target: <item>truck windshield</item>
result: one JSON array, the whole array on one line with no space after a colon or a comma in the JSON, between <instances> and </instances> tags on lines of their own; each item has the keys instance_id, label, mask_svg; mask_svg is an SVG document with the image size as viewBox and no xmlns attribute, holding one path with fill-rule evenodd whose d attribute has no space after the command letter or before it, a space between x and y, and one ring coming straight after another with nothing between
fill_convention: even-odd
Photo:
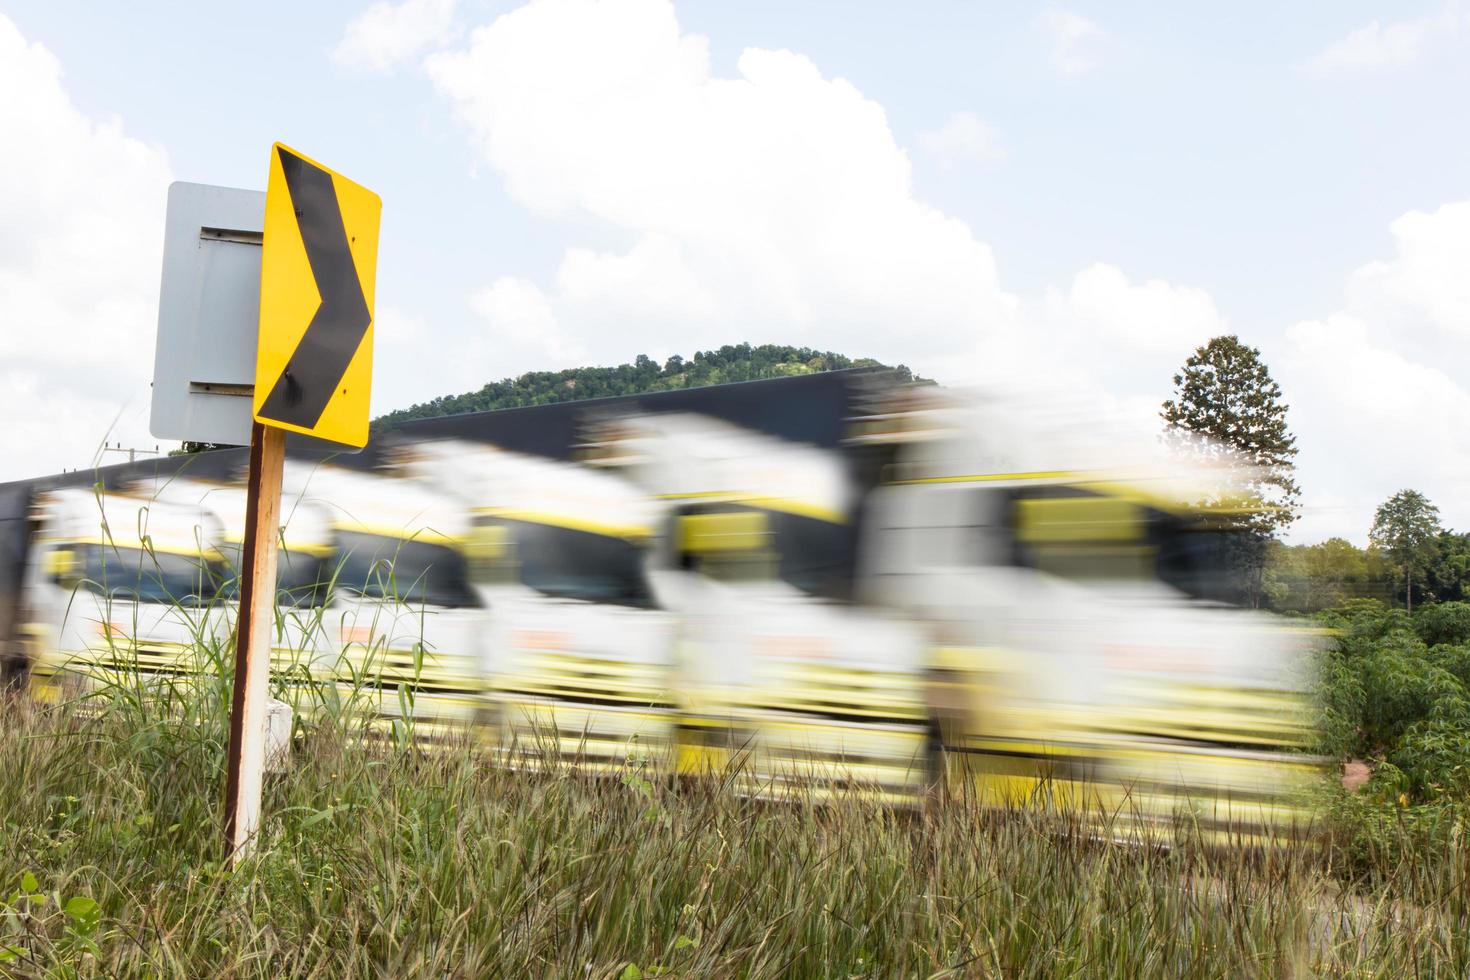
<instances>
[{"instance_id":1,"label":"truck windshield","mask_svg":"<svg viewBox=\"0 0 1470 980\"><path fill-rule=\"evenodd\" d=\"M651 609L654 603L645 574L645 547L623 538L533 522L492 519L481 522L481 526L500 525L507 529L512 545L517 577L521 583L548 596Z\"/></svg>"},{"instance_id":2,"label":"truck windshield","mask_svg":"<svg viewBox=\"0 0 1470 980\"><path fill-rule=\"evenodd\" d=\"M324 603L333 565L331 557L294 551L287 545L279 549L277 561L277 605L284 607L304 608L318 606ZM241 545L233 545L223 549L227 561L229 578L222 585L219 591L220 596L231 601L238 601L240 557Z\"/></svg>"},{"instance_id":3,"label":"truck windshield","mask_svg":"<svg viewBox=\"0 0 1470 980\"><path fill-rule=\"evenodd\" d=\"M339 531L337 535L339 554L330 572L335 572L335 586L349 593L377 599L393 599L404 602L451 608L476 607L480 604L468 581L467 564L460 550L448 544L351 531Z\"/></svg>"},{"instance_id":4,"label":"truck windshield","mask_svg":"<svg viewBox=\"0 0 1470 980\"><path fill-rule=\"evenodd\" d=\"M214 598L229 574L222 562L209 560L200 555L184 555L102 544L89 544L76 547L76 559L83 584L89 590L116 600L189 606L203 606Z\"/></svg>"},{"instance_id":5,"label":"truck windshield","mask_svg":"<svg viewBox=\"0 0 1470 980\"><path fill-rule=\"evenodd\" d=\"M1236 604L1245 604L1249 591L1248 574L1264 552L1265 540L1249 531L1220 523L1209 525L1168 517L1157 522L1151 536L1157 548L1159 578L1193 598Z\"/></svg>"},{"instance_id":6,"label":"truck windshield","mask_svg":"<svg viewBox=\"0 0 1470 980\"><path fill-rule=\"evenodd\" d=\"M758 517L753 525L743 521L732 524L729 534L716 533L709 541L703 541L704 534L695 531L695 540L687 540L681 532L674 533L677 563L681 566L724 581L780 582L814 598L845 600L851 597L855 526L766 508L721 503L688 505L680 509L674 520L679 522L727 517Z\"/></svg>"},{"instance_id":7,"label":"truck windshield","mask_svg":"<svg viewBox=\"0 0 1470 980\"><path fill-rule=\"evenodd\" d=\"M997 491L1009 500L1009 527L1014 533L1016 561L1020 565L1078 582L1143 582L1153 577L1154 554L1146 539L1150 524L1147 509L1130 498L1102 493L1066 484L1045 484ZM983 513L994 505L989 496L996 491L978 489Z\"/></svg>"},{"instance_id":8,"label":"truck windshield","mask_svg":"<svg viewBox=\"0 0 1470 980\"><path fill-rule=\"evenodd\" d=\"M779 556L777 574L783 582L811 596L829 599L845 599L850 597L854 530L853 526L782 512L771 512L769 518Z\"/></svg>"},{"instance_id":9,"label":"truck windshield","mask_svg":"<svg viewBox=\"0 0 1470 980\"><path fill-rule=\"evenodd\" d=\"M1160 581L1194 598L1239 603L1246 594L1244 572L1250 565L1251 549L1263 547L1259 540L1222 519L1212 519L1206 514L1181 514L1123 497L1111 497L1072 486L1056 485L1015 490L1011 494L1018 563L1082 583Z\"/></svg>"}]
</instances>

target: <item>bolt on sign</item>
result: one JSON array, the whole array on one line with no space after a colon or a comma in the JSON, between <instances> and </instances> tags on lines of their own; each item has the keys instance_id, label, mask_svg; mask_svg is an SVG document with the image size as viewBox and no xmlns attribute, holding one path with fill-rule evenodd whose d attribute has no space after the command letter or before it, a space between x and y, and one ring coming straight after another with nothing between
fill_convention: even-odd
<instances>
[{"instance_id":1,"label":"bolt on sign","mask_svg":"<svg viewBox=\"0 0 1470 980\"><path fill-rule=\"evenodd\" d=\"M367 444L372 365L373 305L381 205L377 194L278 142L272 148L266 198L262 250L259 330L253 403L254 420L263 424L358 448Z\"/></svg>"}]
</instances>

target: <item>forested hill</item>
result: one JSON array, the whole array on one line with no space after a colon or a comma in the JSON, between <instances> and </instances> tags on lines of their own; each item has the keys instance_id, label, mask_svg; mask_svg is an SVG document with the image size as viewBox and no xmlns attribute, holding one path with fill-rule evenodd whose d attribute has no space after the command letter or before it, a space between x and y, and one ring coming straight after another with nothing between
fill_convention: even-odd
<instances>
[{"instance_id":1,"label":"forested hill","mask_svg":"<svg viewBox=\"0 0 1470 980\"><path fill-rule=\"evenodd\" d=\"M782 345L745 345L728 345L712 351L698 351L688 360L676 354L661 364L644 355L614 367L583 367L554 371L532 372L490 383L477 391L445 396L385 415L373 421L374 430L390 429L403 421L467 413L667 390L814 373L851 368L884 368L889 367L869 358L852 358L834 352ZM913 377L906 365L895 368L906 377Z\"/></svg>"}]
</instances>

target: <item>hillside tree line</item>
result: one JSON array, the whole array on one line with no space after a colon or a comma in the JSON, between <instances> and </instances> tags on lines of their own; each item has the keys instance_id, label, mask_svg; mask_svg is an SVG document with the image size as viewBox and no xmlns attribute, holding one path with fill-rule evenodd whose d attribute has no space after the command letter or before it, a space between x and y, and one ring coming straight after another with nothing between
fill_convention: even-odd
<instances>
[{"instance_id":1,"label":"hillside tree line","mask_svg":"<svg viewBox=\"0 0 1470 980\"><path fill-rule=\"evenodd\" d=\"M741 343L707 351L697 351L688 359L676 354L661 363L641 354L632 362L610 367L581 367L562 370L531 372L489 383L476 391L444 396L389 413L374 421L374 430L386 430L408 420L671 390L724 383L769 379L855 368L883 369L889 367L871 358L853 358L834 352L787 345ZM903 364L894 369L906 380L914 380L912 372Z\"/></svg>"}]
</instances>

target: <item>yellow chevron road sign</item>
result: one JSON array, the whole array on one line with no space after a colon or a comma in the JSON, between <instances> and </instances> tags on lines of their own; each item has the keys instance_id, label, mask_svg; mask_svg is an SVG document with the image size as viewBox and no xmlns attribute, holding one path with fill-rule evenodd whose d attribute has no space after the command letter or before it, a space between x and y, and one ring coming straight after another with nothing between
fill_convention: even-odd
<instances>
[{"instance_id":1,"label":"yellow chevron road sign","mask_svg":"<svg viewBox=\"0 0 1470 980\"><path fill-rule=\"evenodd\" d=\"M254 419L263 424L350 446L361 447L367 442L372 366L373 312L381 201L375 193L278 142L272 146L263 231L259 331L253 405Z\"/></svg>"}]
</instances>

